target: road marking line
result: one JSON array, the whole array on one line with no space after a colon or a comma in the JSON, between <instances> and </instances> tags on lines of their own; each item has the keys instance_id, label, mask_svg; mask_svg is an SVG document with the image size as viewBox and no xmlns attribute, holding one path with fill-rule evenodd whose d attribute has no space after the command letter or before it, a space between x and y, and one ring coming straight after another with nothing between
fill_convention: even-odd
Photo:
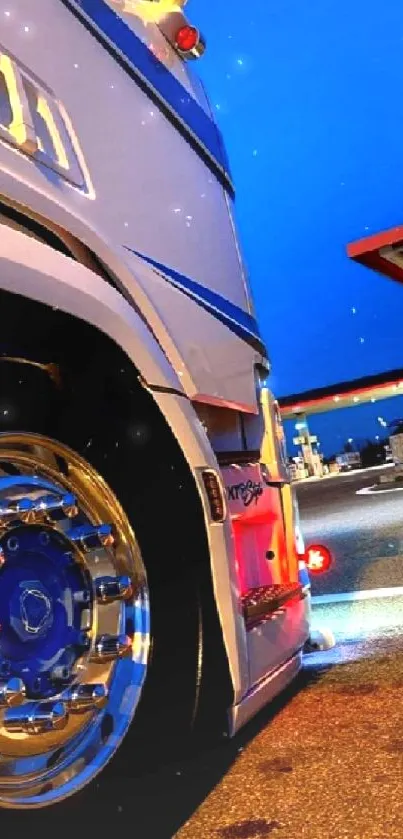
<instances>
[{"instance_id":1,"label":"road marking line","mask_svg":"<svg viewBox=\"0 0 403 839\"><path fill-rule=\"evenodd\" d=\"M359 489L361 490L356 491L356 495L375 495L389 493L397 492L403 490L403 486L397 486L393 488L389 489L375 489L376 484L372 486L365 488Z\"/></svg>"},{"instance_id":2,"label":"road marking line","mask_svg":"<svg viewBox=\"0 0 403 839\"><path fill-rule=\"evenodd\" d=\"M347 602L360 601L374 599L381 599L391 597L403 596L403 588L401 585L400 587L384 588L362 591L356 591L344 593L340 593L325 595L313 596L311 600L312 605L322 605L341 602Z\"/></svg>"},{"instance_id":3,"label":"road marking line","mask_svg":"<svg viewBox=\"0 0 403 839\"><path fill-rule=\"evenodd\" d=\"M320 482L326 479L334 479L338 478L340 479L358 475L362 476L369 472L388 469L394 466L394 463L388 463L362 469L358 469L337 473L333 473L319 477L310 477L292 481L297 486L301 484L308 483Z\"/></svg>"}]
</instances>

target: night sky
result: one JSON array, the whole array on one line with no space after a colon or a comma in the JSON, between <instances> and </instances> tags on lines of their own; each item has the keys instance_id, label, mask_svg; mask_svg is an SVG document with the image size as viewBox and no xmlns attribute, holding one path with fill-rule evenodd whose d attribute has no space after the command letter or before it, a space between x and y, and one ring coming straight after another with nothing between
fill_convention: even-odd
<instances>
[{"instance_id":1,"label":"night sky","mask_svg":"<svg viewBox=\"0 0 403 839\"><path fill-rule=\"evenodd\" d=\"M261 326L273 365L272 386L278 396L403 366L403 350L400 338L403 320L403 287L349 261L345 253L346 242L403 223L403 10L402 0L310 0L309 4L294 0L221 0L213 4L204 0L189 0L188 16L206 35L209 48L197 68L206 85L226 141L237 191L237 215ZM334 451L346 437L373 437L381 431L377 417L392 418L403 413L402 399L311 419L311 427L319 432L324 450Z\"/></svg>"}]
</instances>

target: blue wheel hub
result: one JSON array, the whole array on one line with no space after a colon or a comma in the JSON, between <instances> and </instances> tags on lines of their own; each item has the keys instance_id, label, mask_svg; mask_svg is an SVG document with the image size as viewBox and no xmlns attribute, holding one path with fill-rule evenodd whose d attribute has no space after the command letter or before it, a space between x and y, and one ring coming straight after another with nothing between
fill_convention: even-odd
<instances>
[{"instance_id":1,"label":"blue wheel hub","mask_svg":"<svg viewBox=\"0 0 403 839\"><path fill-rule=\"evenodd\" d=\"M0 541L4 561L0 573L0 676L18 676L25 683L27 695L37 698L44 698L54 694L58 683L65 685L72 681L74 664L90 646L87 632L91 625L92 595L91 581L85 570L76 560L71 544L63 534L51 528L35 525L16 525Z\"/></svg>"},{"instance_id":2,"label":"blue wheel hub","mask_svg":"<svg viewBox=\"0 0 403 839\"><path fill-rule=\"evenodd\" d=\"M53 603L50 593L40 580L34 580L20 582L11 600L10 608L11 624L22 642L29 642L46 636L53 623Z\"/></svg>"}]
</instances>

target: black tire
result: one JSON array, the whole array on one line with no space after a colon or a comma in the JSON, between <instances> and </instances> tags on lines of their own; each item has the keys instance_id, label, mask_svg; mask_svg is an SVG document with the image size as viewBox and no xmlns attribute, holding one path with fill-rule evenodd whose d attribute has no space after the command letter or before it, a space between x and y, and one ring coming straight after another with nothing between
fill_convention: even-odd
<instances>
[{"instance_id":1,"label":"black tire","mask_svg":"<svg viewBox=\"0 0 403 839\"><path fill-rule=\"evenodd\" d=\"M189 734L206 736L206 726L213 736L223 733L226 709L230 703L228 671L213 594L206 532L201 505L193 478L176 441L148 393L139 384L132 367L113 351L80 371L61 366L61 378L49 376L49 371L30 365L7 361L0 365L0 432L22 431L44 435L69 447L90 463L109 485L127 514L142 552L150 591L152 646L147 676L131 730L114 758L112 772L139 775L179 756L190 743Z\"/></svg>"}]
</instances>

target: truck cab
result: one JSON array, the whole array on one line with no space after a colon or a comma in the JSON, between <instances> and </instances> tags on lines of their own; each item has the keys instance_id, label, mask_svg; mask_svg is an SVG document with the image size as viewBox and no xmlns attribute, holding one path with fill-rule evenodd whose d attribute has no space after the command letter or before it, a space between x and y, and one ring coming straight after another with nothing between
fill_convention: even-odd
<instances>
[{"instance_id":1,"label":"truck cab","mask_svg":"<svg viewBox=\"0 0 403 839\"><path fill-rule=\"evenodd\" d=\"M259 329L234 217L235 191L223 140L194 67L206 44L181 3L150 0L15 0L2 10L0 61L0 296L2 319L0 346L0 580L0 805L19 808L46 806L77 792L103 768L125 737L132 760L155 759L164 738L208 727L232 735L297 675L310 631L310 590L278 405L269 388L270 361Z\"/></svg>"}]
</instances>

